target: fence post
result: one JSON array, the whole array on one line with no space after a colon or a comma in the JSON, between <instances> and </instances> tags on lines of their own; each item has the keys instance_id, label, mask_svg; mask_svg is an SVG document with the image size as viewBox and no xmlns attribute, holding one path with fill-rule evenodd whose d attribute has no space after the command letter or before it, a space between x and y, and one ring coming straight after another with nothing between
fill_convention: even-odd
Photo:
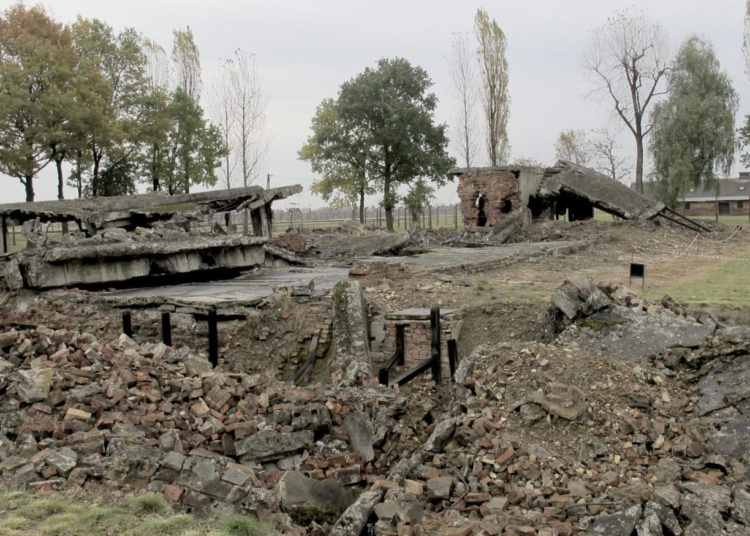
<instances>
[{"instance_id":1,"label":"fence post","mask_svg":"<svg viewBox=\"0 0 750 536\"><path fill-rule=\"evenodd\" d=\"M163 343L167 346L172 346L171 327L171 320L169 311L165 311L161 315L162 333L162 337Z\"/></svg>"},{"instance_id":2,"label":"fence post","mask_svg":"<svg viewBox=\"0 0 750 536\"><path fill-rule=\"evenodd\" d=\"M434 380L437 384L441 383L441 360L440 337L440 311L439 307L432 307L430 311L431 343L431 359L432 375Z\"/></svg>"},{"instance_id":3,"label":"fence post","mask_svg":"<svg viewBox=\"0 0 750 536\"><path fill-rule=\"evenodd\" d=\"M458 229L458 204L454 205L454 223L455 229Z\"/></svg>"},{"instance_id":4,"label":"fence post","mask_svg":"<svg viewBox=\"0 0 750 536\"><path fill-rule=\"evenodd\" d=\"M218 339L217 318L217 314L215 309L208 310L208 332L209 354L209 360L214 367L218 365Z\"/></svg>"},{"instance_id":5,"label":"fence post","mask_svg":"<svg viewBox=\"0 0 750 536\"><path fill-rule=\"evenodd\" d=\"M128 337L132 337L132 316L130 311L124 311L122 314L122 333L128 336Z\"/></svg>"}]
</instances>

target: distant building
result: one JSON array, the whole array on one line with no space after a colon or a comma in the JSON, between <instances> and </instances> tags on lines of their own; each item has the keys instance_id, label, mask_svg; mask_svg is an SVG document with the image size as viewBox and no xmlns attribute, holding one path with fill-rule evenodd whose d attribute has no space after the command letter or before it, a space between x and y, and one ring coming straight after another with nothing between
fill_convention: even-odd
<instances>
[{"instance_id":1,"label":"distant building","mask_svg":"<svg viewBox=\"0 0 750 536\"><path fill-rule=\"evenodd\" d=\"M718 198L715 189L704 189L702 185L688 192L678 207L685 216L715 216L718 202L718 215L747 215L750 208L750 172L740 172L739 178L719 179L720 188Z\"/></svg>"}]
</instances>

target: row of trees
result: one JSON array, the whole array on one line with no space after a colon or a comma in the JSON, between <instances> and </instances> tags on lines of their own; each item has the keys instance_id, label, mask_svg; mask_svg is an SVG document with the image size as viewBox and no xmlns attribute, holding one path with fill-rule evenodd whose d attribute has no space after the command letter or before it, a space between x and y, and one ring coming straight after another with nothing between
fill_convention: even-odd
<instances>
[{"instance_id":1,"label":"row of trees","mask_svg":"<svg viewBox=\"0 0 750 536\"><path fill-rule=\"evenodd\" d=\"M57 172L58 198L62 198L65 181L76 189L78 196L105 196L135 193L136 181L146 182L152 190L173 193L188 192L193 185L213 185L218 181L217 168L221 168L222 179L228 187L240 161L243 184L247 184L257 175L258 137L263 117L263 103L253 57L239 50L223 66L225 75L215 90L217 110L221 111L216 125L208 121L200 104L202 85L200 55L190 28L174 30L171 54L130 27L119 32L100 20L79 18L70 26L55 21L40 7L28 8L19 3L7 9L0 18L0 172L19 179L26 189L26 201L34 201L34 181L41 169L54 162Z\"/></svg>"},{"instance_id":2,"label":"row of trees","mask_svg":"<svg viewBox=\"0 0 750 536\"><path fill-rule=\"evenodd\" d=\"M633 173L637 191L643 192L643 174L647 135L650 141L656 195L672 207L692 187L718 184L715 172L729 173L735 150L735 117L739 101L728 77L721 69L710 44L693 36L682 45L674 58L670 58L666 35L660 25L650 20L643 9L633 8L618 12L595 31L584 59L597 91L612 103L615 115L632 135L635 143L635 163L621 156L614 133L606 129L562 131L555 145L556 157L595 168L617 180L624 180ZM436 185L441 185L453 160L447 155L446 125L434 125L435 95L428 92L431 83L426 73L403 59L383 59L377 65L342 85L337 97L322 101L312 121L312 133L298 154L322 177L312 188L326 199L341 204L358 203L362 220L366 196L382 192L388 228L392 230L392 209L396 202L398 185L409 185L403 201L417 213L429 201ZM497 23L480 8L474 20L475 54L471 52L470 39L464 35L455 36L450 63L451 75L459 108L454 137L464 164L469 168L475 161L478 144L475 125L476 103L481 103L484 119L483 133L489 162L493 167L508 161L510 150L507 129L510 106L505 36ZM750 123L740 133L750 139ZM526 158L515 163L539 164Z\"/></svg>"}]
</instances>

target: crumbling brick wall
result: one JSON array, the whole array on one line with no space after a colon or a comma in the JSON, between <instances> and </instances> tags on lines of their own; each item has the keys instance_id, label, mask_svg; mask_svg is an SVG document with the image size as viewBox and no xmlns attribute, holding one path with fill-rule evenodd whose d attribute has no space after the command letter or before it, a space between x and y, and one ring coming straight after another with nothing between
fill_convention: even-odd
<instances>
[{"instance_id":1,"label":"crumbling brick wall","mask_svg":"<svg viewBox=\"0 0 750 536\"><path fill-rule=\"evenodd\" d=\"M464 226L477 226L481 224L479 220L480 211L477 205L477 201L481 195L484 199L484 213L486 217L486 226L493 226L512 218L522 222L524 208L521 200L519 179L514 171L499 169L475 169L462 173L459 178L458 193L461 203L461 210L463 218Z\"/></svg>"},{"instance_id":2,"label":"crumbling brick wall","mask_svg":"<svg viewBox=\"0 0 750 536\"><path fill-rule=\"evenodd\" d=\"M307 238L301 234L289 232L282 235L272 237L269 241L270 244L284 248L295 253L303 253L307 248Z\"/></svg>"},{"instance_id":3,"label":"crumbling brick wall","mask_svg":"<svg viewBox=\"0 0 750 536\"><path fill-rule=\"evenodd\" d=\"M431 329L429 320L416 320L408 322L401 320L386 320L385 326L385 335L381 349L386 359L390 359L395 351L396 342L396 324L405 324L404 335L404 362L405 370L409 370L431 358ZM443 318L441 322L441 351L442 373L444 378L449 377L449 372L447 341L452 338L456 321L452 318Z\"/></svg>"},{"instance_id":4,"label":"crumbling brick wall","mask_svg":"<svg viewBox=\"0 0 750 536\"><path fill-rule=\"evenodd\" d=\"M358 281L363 289L377 286L385 279L393 280L402 279L409 276L408 267L402 264L384 261L373 261L360 264L350 270L348 275L349 279Z\"/></svg>"}]
</instances>

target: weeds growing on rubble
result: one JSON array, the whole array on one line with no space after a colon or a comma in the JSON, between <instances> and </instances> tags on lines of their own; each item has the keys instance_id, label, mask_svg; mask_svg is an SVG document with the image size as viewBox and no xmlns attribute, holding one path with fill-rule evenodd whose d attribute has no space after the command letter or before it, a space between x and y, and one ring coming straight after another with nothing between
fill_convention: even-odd
<instances>
[{"instance_id":1,"label":"weeds growing on rubble","mask_svg":"<svg viewBox=\"0 0 750 536\"><path fill-rule=\"evenodd\" d=\"M41 495L25 492L0 492L0 536L106 536L115 534L125 536L272 536L276 533L251 516L212 517L199 519L189 514L176 514L170 511L161 494L149 493L131 499L126 506L84 505L71 496L56 493Z\"/></svg>"}]
</instances>

